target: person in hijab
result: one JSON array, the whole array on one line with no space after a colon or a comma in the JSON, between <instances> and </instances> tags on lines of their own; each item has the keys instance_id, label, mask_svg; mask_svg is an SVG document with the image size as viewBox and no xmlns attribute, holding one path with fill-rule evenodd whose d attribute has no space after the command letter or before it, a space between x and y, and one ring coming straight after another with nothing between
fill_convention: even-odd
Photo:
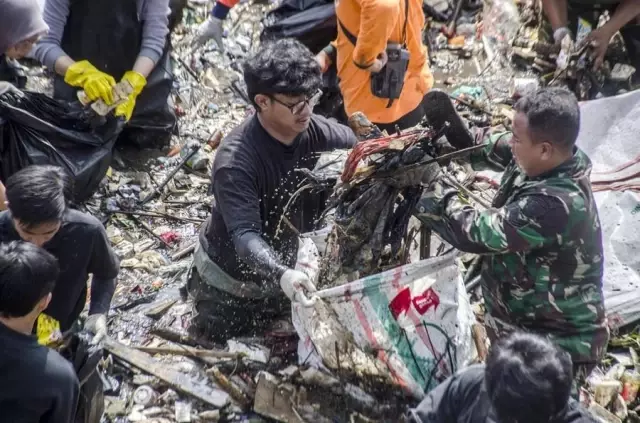
<instances>
[{"instance_id":1,"label":"person in hijab","mask_svg":"<svg viewBox=\"0 0 640 423\"><path fill-rule=\"evenodd\" d=\"M41 10L37 0L0 0L0 62L4 62L8 59L18 59L22 58L28 54L38 39L48 31L48 27L43 19ZM0 81L0 97L8 91L12 91L16 89L9 81ZM5 201L5 191L3 183L0 180L0 210L6 209Z\"/></svg>"},{"instance_id":2,"label":"person in hijab","mask_svg":"<svg viewBox=\"0 0 640 423\"><path fill-rule=\"evenodd\" d=\"M41 10L37 0L0 0L0 9L2 12L0 15L0 54L12 59L18 59L22 58L28 54L38 39L48 31L48 27L43 19Z\"/></svg>"}]
</instances>

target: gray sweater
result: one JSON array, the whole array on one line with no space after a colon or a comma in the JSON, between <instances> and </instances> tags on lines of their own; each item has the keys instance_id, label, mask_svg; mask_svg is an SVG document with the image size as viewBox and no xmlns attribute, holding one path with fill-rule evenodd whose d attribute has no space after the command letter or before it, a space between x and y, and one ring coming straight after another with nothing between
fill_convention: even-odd
<instances>
[{"instance_id":1,"label":"gray sweater","mask_svg":"<svg viewBox=\"0 0 640 423\"><path fill-rule=\"evenodd\" d=\"M144 21L142 44L139 56L148 57L156 63L161 58L165 45L166 37L169 32L168 25L168 18L170 13L169 0L134 0L137 2L139 19ZM56 60L67 53L60 47L69 11L70 0L46 0L44 11L44 19L50 29L47 35L42 38L35 47L35 58L53 71Z\"/></svg>"}]
</instances>

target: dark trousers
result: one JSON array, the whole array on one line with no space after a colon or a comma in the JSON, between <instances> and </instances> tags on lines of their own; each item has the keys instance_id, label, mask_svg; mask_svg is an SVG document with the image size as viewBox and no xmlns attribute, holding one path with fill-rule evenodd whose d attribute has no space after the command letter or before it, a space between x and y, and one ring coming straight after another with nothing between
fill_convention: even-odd
<instances>
[{"instance_id":1,"label":"dark trousers","mask_svg":"<svg viewBox=\"0 0 640 423\"><path fill-rule=\"evenodd\" d=\"M437 131L443 128L445 124L449 125L445 133L448 142L456 149L462 149L470 147L475 144L473 137L469 131L467 125L458 114L448 94L439 90L430 90L423 98L420 104L412 111L408 113L393 123L387 124L375 124L382 130L386 130L390 134L396 133L396 125L401 130L413 127L419 124L423 119L432 127Z\"/></svg>"},{"instance_id":2,"label":"dark trousers","mask_svg":"<svg viewBox=\"0 0 640 423\"><path fill-rule=\"evenodd\" d=\"M275 319L291 315L291 304L284 295L276 297L267 297L263 299L253 299L237 297L205 283L194 267L190 272L187 282L187 289L193 301L192 333L206 338L216 343L222 343L231 338L241 336L250 336L266 329Z\"/></svg>"},{"instance_id":3,"label":"dark trousers","mask_svg":"<svg viewBox=\"0 0 640 423\"><path fill-rule=\"evenodd\" d=\"M388 134L393 134L397 132L396 130L397 126L400 130L404 130L415 126L419 124L425 116L425 100L427 97L425 96L419 105L415 109L408 113L403 116L394 122L390 123L376 123L376 125L380 130L384 131L386 130Z\"/></svg>"}]
</instances>

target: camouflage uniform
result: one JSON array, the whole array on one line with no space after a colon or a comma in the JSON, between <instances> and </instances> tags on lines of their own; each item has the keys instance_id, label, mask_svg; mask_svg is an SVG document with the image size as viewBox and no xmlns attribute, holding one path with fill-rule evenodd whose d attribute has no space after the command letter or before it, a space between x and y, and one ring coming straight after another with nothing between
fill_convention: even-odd
<instances>
[{"instance_id":1,"label":"camouflage uniform","mask_svg":"<svg viewBox=\"0 0 640 423\"><path fill-rule=\"evenodd\" d=\"M603 357L609 336L605 315L602 289L603 253L600 224L589 181L591 163L588 157L577 148L571 160L536 178L528 178L514 162L509 144L510 132L487 136L486 147L470 158L474 169L488 168L504 172L499 190L489 211L477 211L462 199L455 190L445 190L435 197L432 192L425 193L417 206L417 217L430 226L445 240L460 250L482 255L481 282L487 313L487 328L491 339L518 328L548 336L572 355L576 373L585 373Z\"/></svg>"}]
</instances>

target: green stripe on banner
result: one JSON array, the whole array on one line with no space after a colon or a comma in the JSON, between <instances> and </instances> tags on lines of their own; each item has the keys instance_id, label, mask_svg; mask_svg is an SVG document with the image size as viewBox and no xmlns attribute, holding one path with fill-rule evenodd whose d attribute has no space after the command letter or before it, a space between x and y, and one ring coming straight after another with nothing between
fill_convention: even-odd
<instances>
[{"instance_id":1,"label":"green stripe on banner","mask_svg":"<svg viewBox=\"0 0 640 423\"><path fill-rule=\"evenodd\" d=\"M381 284L381 276L373 275L367 278L366 286L363 292L371 304L387 334L392 343L395 347L398 354L407 367L412 377L426 390L430 388L425 386L427 380L426 376L432 373L435 364L435 360L416 356L413 352L413 346L418 340L414 338L412 344L389 310L390 299L386 295L380 288Z\"/></svg>"}]
</instances>

